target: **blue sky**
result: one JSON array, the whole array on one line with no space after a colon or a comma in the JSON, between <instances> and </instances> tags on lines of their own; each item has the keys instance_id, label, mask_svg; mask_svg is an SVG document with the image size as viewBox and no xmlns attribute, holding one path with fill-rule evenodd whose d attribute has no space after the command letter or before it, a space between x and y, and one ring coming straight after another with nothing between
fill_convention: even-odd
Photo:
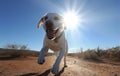
<instances>
[{"instance_id":1,"label":"blue sky","mask_svg":"<svg viewBox=\"0 0 120 76\"><path fill-rule=\"evenodd\" d=\"M69 47L69 49L79 49L81 48L86 49L91 48L95 48L99 46L101 48L107 48L115 46L120 45L120 0L0 0L0 46L1 48L5 46L7 44L23 44L28 45L29 48L33 50L40 50L42 46L45 33L42 26L39 30L36 27L37 24L40 18L46 13L52 12L59 13L60 15L64 12L65 14L66 10L70 10L69 11L73 10L77 11L81 17L81 20L83 20L79 25L79 27L75 30L72 31L66 30L66 37L68 41Z\"/></svg>"}]
</instances>

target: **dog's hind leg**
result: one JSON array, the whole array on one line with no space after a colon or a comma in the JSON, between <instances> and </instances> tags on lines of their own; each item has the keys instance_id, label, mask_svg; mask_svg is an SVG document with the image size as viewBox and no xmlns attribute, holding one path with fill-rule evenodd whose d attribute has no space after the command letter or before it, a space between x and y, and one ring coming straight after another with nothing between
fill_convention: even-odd
<instances>
[{"instance_id":1,"label":"dog's hind leg","mask_svg":"<svg viewBox=\"0 0 120 76\"><path fill-rule=\"evenodd\" d=\"M44 57L46 52L48 52L48 48L47 47L43 47L40 52L38 59L38 64L43 64L45 62L45 58Z\"/></svg>"},{"instance_id":2,"label":"dog's hind leg","mask_svg":"<svg viewBox=\"0 0 120 76\"><path fill-rule=\"evenodd\" d=\"M64 58L64 67L67 67L66 61L67 51L66 52Z\"/></svg>"},{"instance_id":3,"label":"dog's hind leg","mask_svg":"<svg viewBox=\"0 0 120 76\"><path fill-rule=\"evenodd\" d=\"M65 51L66 49L65 53L64 58L64 67L67 67L66 61L66 57L68 52L68 45L67 42L65 47L66 47Z\"/></svg>"}]
</instances>

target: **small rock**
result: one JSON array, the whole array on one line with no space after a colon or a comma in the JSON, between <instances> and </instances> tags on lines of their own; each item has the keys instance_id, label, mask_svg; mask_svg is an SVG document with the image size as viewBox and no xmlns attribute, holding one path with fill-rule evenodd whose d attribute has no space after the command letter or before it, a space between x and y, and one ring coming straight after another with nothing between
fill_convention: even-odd
<instances>
[{"instance_id":1,"label":"small rock","mask_svg":"<svg viewBox=\"0 0 120 76\"><path fill-rule=\"evenodd\" d=\"M74 63L75 65L77 61L75 59Z\"/></svg>"}]
</instances>

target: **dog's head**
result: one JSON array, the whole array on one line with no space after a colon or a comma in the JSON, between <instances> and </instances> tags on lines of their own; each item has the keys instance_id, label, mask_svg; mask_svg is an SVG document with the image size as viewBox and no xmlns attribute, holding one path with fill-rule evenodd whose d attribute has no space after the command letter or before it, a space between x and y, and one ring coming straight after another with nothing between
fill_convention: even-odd
<instances>
[{"instance_id":1,"label":"dog's head","mask_svg":"<svg viewBox=\"0 0 120 76\"><path fill-rule=\"evenodd\" d=\"M54 40L56 38L64 31L65 27L63 17L55 13L47 13L46 15L42 17L38 23L37 27L39 28L43 23L43 26L46 32L48 39Z\"/></svg>"}]
</instances>

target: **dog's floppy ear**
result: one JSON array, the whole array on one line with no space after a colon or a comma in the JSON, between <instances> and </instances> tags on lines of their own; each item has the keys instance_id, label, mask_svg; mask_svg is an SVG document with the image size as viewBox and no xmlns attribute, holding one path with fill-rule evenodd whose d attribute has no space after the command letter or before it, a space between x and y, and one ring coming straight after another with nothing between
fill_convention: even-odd
<instances>
[{"instance_id":1,"label":"dog's floppy ear","mask_svg":"<svg viewBox=\"0 0 120 76\"><path fill-rule=\"evenodd\" d=\"M37 27L38 28L42 25L44 21L44 17L42 17L39 21Z\"/></svg>"}]
</instances>

